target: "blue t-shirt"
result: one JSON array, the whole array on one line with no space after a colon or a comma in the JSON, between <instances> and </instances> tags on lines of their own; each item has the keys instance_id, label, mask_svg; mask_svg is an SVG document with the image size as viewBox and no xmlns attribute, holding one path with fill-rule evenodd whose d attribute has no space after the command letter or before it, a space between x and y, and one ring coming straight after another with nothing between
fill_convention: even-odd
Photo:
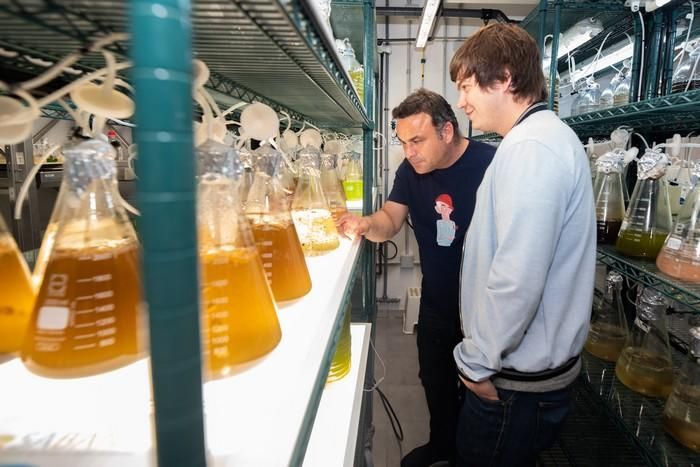
<instances>
[{"instance_id":1,"label":"blue t-shirt","mask_svg":"<svg viewBox=\"0 0 700 467\"><path fill-rule=\"evenodd\" d=\"M493 157L496 149L485 143L470 140L467 149L453 165L445 169L437 169L427 174L417 174L407 160L403 161L397 169L393 187L388 200L407 206L419 249L421 267L423 276L422 289L422 301L434 309L443 310L451 315L458 305L459 287L459 272L463 241L474 211L477 190L485 172ZM456 319L456 315L442 317L449 320Z\"/></svg>"}]
</instances>

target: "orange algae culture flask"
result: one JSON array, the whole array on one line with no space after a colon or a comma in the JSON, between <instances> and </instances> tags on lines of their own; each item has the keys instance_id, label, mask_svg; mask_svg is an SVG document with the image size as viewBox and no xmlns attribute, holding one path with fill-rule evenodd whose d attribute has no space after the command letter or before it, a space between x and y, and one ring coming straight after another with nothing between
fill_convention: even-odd
<instances>
[{"instance_id":1,"label":"orange algae culture flask","mask_svg":"<svg viewBox=\"0 0 700 467\"><path fill-rule=\"evenodd\" d=\"M58 200L62 205L57 207L55 242L50 252L21 356L29 370L43 376L61 378L89 376L121 367L140 358L146 343L144 308L141 289L139 244L132 226L123 208L114 182L115 166L112 147L104 141L93 139L80 143L65 152L64 178Z\"/></svg>"},{"instance_id":2,"label":"orange algae culture flask","mask_svg":"<svg viewBox=\"0 0 700 467\"><path fill-rule=\"evenodd\" d=\"M700 282L700 222L698 218L700 211L700 188L696 185L683 205L675 223L673 230L667 238L657 258L657 266L663 272L671 276L685 281ZM692 175L696 178L700 177L700 162L696 162L692 170Z\"/></svg>"},{"instance_id":3,"label":"orange algae culture flask","mask_svg":"<svg viewBox=\"0 0 700 467\"><path fill-rule=\"evenodd\" d=\"M275 348L282 337L276 308L248 222L241 209L240 193L237 185L242 174L237 150L211 140L197 148L198 168L198 197L197 206L201 279L202 326L207 379L215 379L227 376L236 371L236 366L249 362L265 355Z\"/></svg>"},{"instance_id":4,"label":"orange algae culture flask","mask_svg":"<svg viewBox=\"0 0 700 467\"><path fill-rule=\"evenodd\" d=\"M285 301L305 296L311 289L311 280L297 233L290 212L286 192L279 177L281 164L283 163L282 154L268 145L264 145L255 151L255 171L252 185L248 193L246 205L246 215L251 225L254 238L269 282L276 301Z\"/></svg>"},{"instance_id":5,"label":"orange algae culture flask","mask_svg":"<svg viewBox=\"0 0 700 467\"><path fill-rule=\"evenodd\" d=\"M28 268L11 234L0 215L0 353L14 352L20 350L31 316L35 295L30 279Z\"/></svg>"},{"instance_id":6,"label":"orange algae culture flask","mask_svg":"<svg viewBox=\"0 0 700 467\"><path fill-rule=\"evenodd\" d=\"M323 190L320 177L320 153L314 148L308 146L300 152L298 161L299 165L300 177L296 189L292 206L292 215L301 243L305 256L319 256L339 247L339 239L335 223L331 215L330 209Z\"/></svg>"}]
</instances>

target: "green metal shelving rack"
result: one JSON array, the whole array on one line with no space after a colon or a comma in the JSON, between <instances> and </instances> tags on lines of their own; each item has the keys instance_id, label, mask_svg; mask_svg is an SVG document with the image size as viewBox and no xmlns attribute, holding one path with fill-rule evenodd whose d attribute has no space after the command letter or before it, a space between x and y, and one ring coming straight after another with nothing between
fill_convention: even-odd
<instances>
[{"instance_id":1,"label":"green metal shelving rack","mask_svg":"<svg viewBox=\"0 0 700 467\"><path fill-rule=\"evenodd\" d=\"M1 68L29 76L43 71L22 58L23 54L54 62L107 32L132 31L130 49L117 44L110 49L123 58L132 57L134 66L124 76L134 84L137 109L135 139L145 157L139 161L138 201L142 214L139 230L143 246L144 285L149 308L152 371L158 463L161 467L186 465L190 467L206 466L201 379L193 142L192 130L191 57L205 60L212 72L207 86L221 107L240 101L262 101L278 111L286 111L298 122L306 121L322 127L364 134L364 210L369 213L372 203L373 146L375 17L373 0L342 1L360 16L363 24L364 102L359 99L349 77L334 56L334 45L321 32L307 2L300 0L198 0L194 2L172 0L119 2L114 0L66 1L34 0L30 2L0 1L0 48L20 53L17 59L0 61ZM354 280L346 285L332 338L324 344L326 351L289 465L301 465L343 318ZM363 283L363 306L372 317L375 309L374 250L366 243L355 268ZM102 56L92 53L80 61L79 69L90 70L101 66ZM69 118L61 108L49 106L42 113L51 118Z\"/></svg>"},{"instance_id":2,"label":"green metal shelving rack","mask_svg":"<svg viewBox=\"0 0 700 467\"><path fill-rule=\"evenodd\" d=\"M645 51L641 50L641 34L638 15L631 13L622 0L604 0L596 2L580 2L572 0L541 0L539 6L520 23L542 45L545 34L562 32L584 17L594 15L601 18L606 29L592 40L576 49L577 58L590 56L593 50L597 49L608 32L612 33L606 44L611 44L629 34L635 37L632 87L636 89L641 78L643 94L632 93L630 104L562 119L582 138L609 136L611 131L623 124L633 127L636 132L664 136L674 131L688 131L700 128L700 90L670 94L670 76L672 69L668 48L672 51L675 38L675 22L687 10L676 1L645 16L647 46ZM616 465L691 466L700 464L700 456L680 445L663 432L659 421L664 401L644 397L629 390L614 377L614 365L583 353L584 369L575 391L576 407L559 443L569 465L579 465L581 459L585 459L584 465ZM600 245L597 250L597 261L647 287L652 287L696 314L700 312L700 286L676 280L660 272L653 262L628 258L618 253L612 246ZM686 350L687 321L677 321L672 329L672 342L676 348ZM639 58L644 52L646 60L645 76L639 76ZM550 77L567 63L561 60L552 62ZM663 53L659 52L663 32L670 38ZM499 141L498 135L486 134L476 138L489 141ZM675 351L676 366L680 365L683 354ZM552 55L556 54L558 43L554 40ZM603 440L600 433L608 433Z\"/></svg>"}]
</instances>

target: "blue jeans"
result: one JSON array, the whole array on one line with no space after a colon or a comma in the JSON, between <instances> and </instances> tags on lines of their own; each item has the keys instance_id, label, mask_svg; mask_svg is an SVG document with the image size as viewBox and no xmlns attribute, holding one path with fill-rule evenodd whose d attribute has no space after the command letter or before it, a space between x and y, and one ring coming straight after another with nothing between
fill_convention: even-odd
<instances>
[{"instance_id":1,"label":"blue jeans","mask_svg":"<svg viewBox=\"0 0 700 467\"><path fill-rule=\"evenodd\" d=\"M572 386L563 389L544 393L521 392L497 388L500 401L484 400L467 389L459 418L457 434L458 467L502 467L535 466L537 457L541 451L550 447L557 438L572 404Z\"/></svg>"}]
</instances>

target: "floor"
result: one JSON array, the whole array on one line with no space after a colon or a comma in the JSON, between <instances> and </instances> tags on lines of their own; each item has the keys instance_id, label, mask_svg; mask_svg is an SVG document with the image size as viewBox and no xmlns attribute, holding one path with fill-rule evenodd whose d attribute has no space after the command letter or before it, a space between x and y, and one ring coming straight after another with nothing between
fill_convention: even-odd
<instances>
[{"instance_id":1,"label":"floor","mask_svg":"<svg viewBox=\"0 0 700 467\"><path fill-rule=\"evenodd\" d=\"M394 433L388 416L382 405L379 395L375 392L373 403L373 420L375 429L373 445L373 458L375 467L398 467L402 456L418 445L424 444L428 439L428 413L423 390L418 377L418 364L415 334L403 334L402 329L402 312L396 309L390 310L380 309L377 314L375 347L378 355L385 363L386 374L379 359L375 357L375 379L384 378L379 387L389 400L403 428L404 442L399 442Z\"/></svg>"}]
</instances>

